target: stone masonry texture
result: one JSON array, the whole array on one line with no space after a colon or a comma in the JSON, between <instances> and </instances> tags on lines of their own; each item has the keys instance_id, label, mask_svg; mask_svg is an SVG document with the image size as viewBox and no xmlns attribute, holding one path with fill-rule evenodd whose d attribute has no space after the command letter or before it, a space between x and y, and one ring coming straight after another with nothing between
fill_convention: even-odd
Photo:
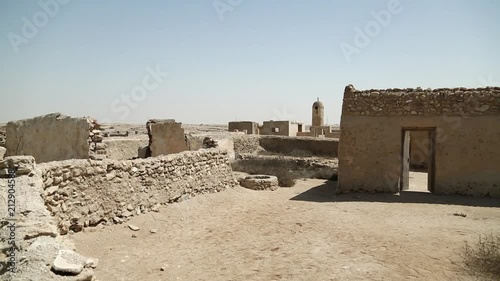
<instances>
[{"instance_id":1,"label":"stone masonry texture","mask_svg":"<svg viewBox=\"0 0 500 281\"><path fill-rule=\"evenodd\" d=\"M349 84L346 88L344 95L342 115L347 116L414 116L457 115L477 116L494 115L500 114L500 87L472 88L450 88L428 89L415 88L399 89L386 89L356 90Z\"/></svg>"},{"instance_id":2,"label":"stone masonry texture","mask_svg":"<svg viewBox=\"0 0 500 281\"><path fill-rule=\"evenodd\" d=\"M66 233L70 230L79 231L84 227L96 225L102 222L120 221L134 215L147 212L164 204L201 193L217 192L235 185L227 152L216 149L206 149L208 150L190 151L151 158L121 161L106 159L101 161L85 160L73 160L45 163L37 165L37 173L41 174L43 179L43 198L48 209L57 220L59 229L62 234Z\"/></svg>"}]
</instances>

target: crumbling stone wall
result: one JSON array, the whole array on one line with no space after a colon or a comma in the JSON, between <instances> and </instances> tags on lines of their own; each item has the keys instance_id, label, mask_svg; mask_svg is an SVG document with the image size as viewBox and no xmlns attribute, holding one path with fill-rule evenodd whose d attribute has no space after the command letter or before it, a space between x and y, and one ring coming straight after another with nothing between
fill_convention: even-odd
<instances>
[{"instance_id":1,"label":"crumbling stone wall","mask_svg":"<svg viewBox=\"0 0 500 281\"><path fill-rule=\"evenodd\" d=\"M260 154L276 154L294 156L314 156L332 158L336 158L338 155L338 145L339 141L337 139L327 138L305 137L270 136L254 136L245 135L241 136L233 137L234 145L234 150L237 155L249 153Z\"/></svg>"},{"instance_id":2,"label":"crumbling stone wall","mask_svg":"<svg viewBox=\"0 0 500 281\"><path fill-rule=\"evenodd\" d=\"M21 155L33 155L38 163L52 161L71 159L85 159L90 157L90 134L94 126L94 121L89 118L74 118L58 113L55 113L33 118L10 122L6 125L6 156Z\"/></svg>"},{"instance_id":3,"label":"crumbling stone wall","mask_svg":"<svg viewBox=\"0 0 500 281\"><path fill-rule=\"evenodd\" d=\"M147 146L148 146L148 139L142 139L138 138L136 139L104 139L103 143L106 145L106 154L108 159L121 160L129 160L135 158L146 158L144 157L140 157L140 150Z\"/></svg>"},{"instance_id":4,"label":"crumbling stone wall","mask_svg":"<svg viewBox=\"0 0 500 281\"><path fill-rule=\"evenodd\" d=\"M314 157L303 157L285 156L267 155L241 154L237 160L232 163L233 170L253 174L272 174L272 172L278 170L278 171L283 170L297 178L308 178L333 179L337 177L338 160Z\"/></svg>"},{"instance_id":5,"label":"crumbling stone wall","mask_svg":"<svg viewBox=\"0 0 500 281\"><path fill-rule=\"evenodd\" d=\"M235 185L227 152L216 149L191 151L145 159L118 161L106 159L102 161L80 160L53 162L37 165L37 172L43 176L43 197L47 207L59 222L59 230L64 234L70 230L79 231L84 227L96 225L102 222L120 222L136 215L157 209L159 205L179 200L187 196L192 196L196 194L220 191Z\"/></svg>"},{"instance_id":6,"label":"crumbling stone wall","mask_svg":"<svg viewBox=\"0 0 500 281\"><path fill-rule=\"evenodd\" d=\"M247 153L257 153L263 150L260 146L259 142L260 136L258 135L238 135L233 137L234 147L234 151L236 155Z\"/></svg>"},{"instance_id":7,"label":"crumbling stone wall","mask_svg":"<svg viewBox=\"0 0 500 281\"><path fill-rule=\"evenodd\" d=\"M57 223L45 206L41 194L43 182L40 174L35 172L35 159L31 156L13 156L0 161L0 204L0 216L2 220L2 227L0 227L0 248L4 250L0 257L0 272L0 280L30 280L45 281L92 280L94 273L92 269L86 268L76 277L64 275L56 270L51 270L50 266L54 261L60 250L75 250L75 244L67 237L58 235ZM13 208L7 208L13 201L7 196L9 188L15 189L15 213L17 221L13 222L16 226L15 234L15 245L10 245L6 238L10 236L10 229L3 224L9 216ZM10 275L5 266L9 259L8 255L14 253L17 257L16 272ZM14 179L10 178L13 174L2 175L3 168L11 168L19 166ZM11 246L15 247L16 251L8 251Z\"/></svg>"},{"instance_id":8,"label":"crumbling stone wall","mask_svg":"<svg viewBox=\"0 0 500 281\"><path fill-rule=\"evenodd\" d=\"M248 136L242 132L233 132L229 133L225 132L226 133L209 133L187 134L186 136L189 150L193 151L212 147L212 145L207 145L206 138L210 138L214 142L213 146L218 148L227 152L230 160L233 160L235 157L235 151L233 137L246 136Z\"/></svg>"},{"instance_id":9,"label":"crumbling stone wall","mask_svg":"<svg viewBox=\"0 0 500 281\"><path fill-rule=\"evenodd\" d=\"M156 156L169 154L176 153L184 151L189 150L187 143L187 139L183 129L180 122L176 122L172 119L161 120L157 119L152 119L147 122L147 126L149 138L150 138L149 143L150 156L154 157Z\"/></svg>"},{"instance_id":10,"label":"crumbling stone wall","mask_svg":"<svg viewBox=\"0 0 500 281\"><path fill-rule=\"evenodd\" d=\"M338 155L338 140L329 138L301 137L268 136L262 136L259 140L260 145L265 151L288 155L295 155L300 156L301 153L305 156L316 156L336 158Z\"/></svg>"},{"instance_id":11,"label":"crumbling stone wall","mask_svg":"<svg viewBox=\"0 0 500 281\"><path fill-rule=\"evenodd\" d=\"M5 126L0 126L0 147L5 147L6 135L6 130Z\"/></svg>"},{"instance_id":12,"label":"crumbling stone wall","mask_svg":"<svg viewBox=\"0 0 500 281\"><path fill-rule=\"evenodd\" d=\"M403 128L433 128L436 132L435 155L435 193L448 194L486 195L500 197L500 149L498 143L500 133L500 87L491 87L472 89L461 88L428 90L416 89L394 89L359 91L349 84L345 89L340 131L339 158L339 176L337 192L367 191L372 192L399 192L402 163L402 139Z\"/></svg>"}]
</instances>

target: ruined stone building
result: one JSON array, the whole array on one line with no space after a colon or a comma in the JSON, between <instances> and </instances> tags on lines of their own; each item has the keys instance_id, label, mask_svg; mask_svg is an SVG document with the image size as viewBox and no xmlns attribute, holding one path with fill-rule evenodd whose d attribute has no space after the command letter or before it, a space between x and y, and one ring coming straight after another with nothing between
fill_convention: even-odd
<instances>
[{"instance_id":1,"label":"ruined stone building","mask_svg":"<svg viewBox=\"0 0 500 281\"><path fill-rule=\"evenodd\" d=\"M249 121L233 121L228 123L228 131L231 132L243 132L246 134L254 134L258 135L259 133L259 124L255 122Z\"/></svg>"},{"instance_id":2,"label":"ruined stone building","mask_svg":"<svg viewBox=\"0 0 500 281\"><path fill-rule=\"evenodd\" d=\"M298 122L288 121L275 121L271 120L269 121L264 121L262 126L259 127L260 135L268 135L291 136L296 136L298 132L302 132L303 128L303 124Z\"/></svg>"},{"instance_id":3,"label":"ruined stone building","mask_svg":"<svg viewBox=\"0 0 500 281\"><path fill-rule=\"evenodd\" d=\"M395 193L408 189L410 165L426 167L428 172L428 188L430 192L438 194L458 194L500 197L500 87L491 87L472 89L464 88L424 90L419 88L413 89L356 90L352 85L347 85L344 93L340 131L339 156L338 193L362 191ZM414 148L410 155L411 144ZM412 134L415 140L411 143Z\"/></svg>"},{"instance_id":4,"label":"ruined stone building","mask_svg":"<svg viewBox=\"0 0 500 281\"><path fill-rule=\"evenodd\" d=\"M297 136L297 134L303 132L304 127L303 123L291 121L275 121L272 120L268 121L264 121L263 125L259 126L259 124L255 122L249 121L235 121L229 122L228 127L228 132L245 132L246 134L265 135L290 136Z\"/></svg>"}]
</instances>

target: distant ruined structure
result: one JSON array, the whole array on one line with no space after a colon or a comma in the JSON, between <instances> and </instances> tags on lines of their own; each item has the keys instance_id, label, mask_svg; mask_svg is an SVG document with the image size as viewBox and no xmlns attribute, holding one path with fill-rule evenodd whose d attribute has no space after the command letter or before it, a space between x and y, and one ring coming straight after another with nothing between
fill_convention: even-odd
<instances>
[{"instance_id":1,"label":"distant ruined structure","mask_svg":"<svg viewBox=\"0 0 500 281\"><path fill-rule=\"evenodd\" d=\"M309 132L306 132L304 124L300 122L286 121L264 121L261 127L257 122L247 121L232 121L228 123L228 132L245 132L246 134L265 135L288 136L324 137L333 138L338 138L340 134L338 131L333 130L331 126L326 126L324 123L324 105L318 98L316 102L313 103L312 108L312 124Z\"/></svg>"},{"instance_id":2,"label":"distant ruined structure","mask_svg":"<svg viewBox=\"0 0 500 281\"><path fill-rule=\"evenodd\" d=\"M325 125L324 118L324 104L318 99L313 103L311 113L312 111L312 120L310 130L309 132L302 132L297 134L297 136L325 137L330 138L339 138L339 132L333 130L331 126Z\"/></svg>"},{"instance_id":3,"label":"distant ruined structure","mask_svg":"<svg viewBox=\"0 0 500 281\"><path fill-rule=\"evenodd\" d=\"M235 121L229 122L228 127L228 132L243 132L246 134L264 135L287 136L295 136L303 131L303 123L290 121L277 121L272 120L268 121L264 121L261 127L257 122L247 121Z\"/></svg>"}]
</instances>

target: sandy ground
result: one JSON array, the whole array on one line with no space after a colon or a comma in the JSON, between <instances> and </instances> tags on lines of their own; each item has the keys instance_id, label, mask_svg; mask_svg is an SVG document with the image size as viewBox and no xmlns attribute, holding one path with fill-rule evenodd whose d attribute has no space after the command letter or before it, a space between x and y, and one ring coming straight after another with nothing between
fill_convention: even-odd
<instances>
[{"instance_id":1,"label":"sandy ground","mask_svg":"<svg viewBox=\"0 0 500 281\"><path fill-rule=\"evenodd\" d=\"M281 188L276 191L254 191L239 187L216 194L201 195L186 201L163 207L158 213L152 212L134 218L127 223L140 227L139 231L131 231L126 224L98 227L72 235L80 254L100 258L97 274L98 280L464 280L475 280L463 272L460 251L466 241L474 242L481 233L500 232L500 200L453 196L437 196L427 193L407 191L400 195L380 194L357 194L334 196L335 182L309 179L299 181L293 188ZM454 216L453 213L465 213L467 217ZM150 233L155 228L158 233Z\"/></svg>"}]
</instances>

